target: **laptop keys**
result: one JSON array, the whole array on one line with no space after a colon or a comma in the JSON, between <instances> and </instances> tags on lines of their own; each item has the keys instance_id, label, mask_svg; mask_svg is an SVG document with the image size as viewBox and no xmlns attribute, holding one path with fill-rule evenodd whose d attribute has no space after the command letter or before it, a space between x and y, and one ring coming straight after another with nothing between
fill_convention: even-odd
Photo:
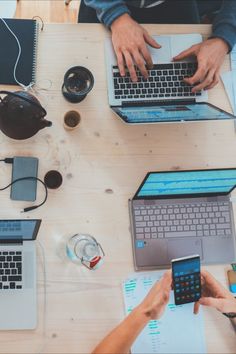
<instances>
[{"instance_id":1,"label":"laptop keys","mask_svg":"<svg viewBox=\"0 0 236 354\"><path fill-rule=\"evenodd\" d=\"M231 224L230 209L229 204L224 202L220 203L201 203L189 205L156 205L149 207L135 207L134 212L135 227L137 239L163 238L186 237L207 237L222 236L226 237L232 235Z\"/></svg>"},{"instance_id":2,"label":"laptop keys","mask_svg":"<svg viewBox=\"0 0 236 354\"><path fill-rule=\"evenodd\" d=\"M8 276L8 280L9 282L16 281L22 281L22 277L20 276Z\"/></svg>"},{"instance_id":3,"label":"laptop keys","mask_svg":"<svg viewBox=\"0 0 236 354\"><path fill-rule=\"evenodd\" d=\"M22 260L22 256L20 255L18 256L14 256L13 259L14 262L17 262Z\"/></svg>"},{"instance_id":4,"label":"laptop keys","mask_svg":"<svg viewBox=\"0 0 236 354\"><path fill-rule=\"evenodd\" d=\"M1 290L12 289L22 289L22 252L20 251L3 251L1 252L0 261L0 288Z\"/></svg>"},{"instance_id":5,"label":"laptop keys","mask_svg":"<svg viewBox=\"0 0 236 354\"><path fill-rule=\"evenodd\" d=\"M179 63L160 64L154 65L153 69L149 73L149 79L144 79L141 74L137 69L138 83L133 83L128 72L125 77L121 77L117 66L113 66L113 82L115 91L114 91L116 99L127 99L142 98L137 95L137 91L135 95L134 89L139 88L144 88L147 90L144 92L142 91L143 98L153 98L155 93L155 98L162 97L170 97L191 96L195 97L201 95L201 92L195 93L191 92L193 86L188 85L183 81L184 77L189 77L193 76L195 72L197 67L197 63L187 63L177 62ZM177 91L173 89L177 86L178 87L185 87L186 90ZM165 88L159 92L154 91L148 91L151 89L155 89L158 88ZM168 91L165 90L168 86Z\"/></svg>"}]
</instances>

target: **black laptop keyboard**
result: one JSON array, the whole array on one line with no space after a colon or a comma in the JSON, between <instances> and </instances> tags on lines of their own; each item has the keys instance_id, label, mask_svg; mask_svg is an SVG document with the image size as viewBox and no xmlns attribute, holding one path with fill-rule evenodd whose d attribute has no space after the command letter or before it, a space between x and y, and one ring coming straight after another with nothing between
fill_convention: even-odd
<instances>
[{"instance_id":1,"label":"black laptop keyboard","mask_svg":"<svg viewBox=\"0 0 236 354\"><path fill-rule=\"evenodd\" d=\"M20 251L1 251L0 254L0 289L22 289L22 252Z\"/></svg>"},{"instance_id":2,"label":"black laptop keyboard","mask_svg":"<svg viewBox=\"0 0 236 354\"><path fill-rule=\"evenodd\" d=\"M193 97L200 96L202 92L192 93L191 91L193 87L183 81L184 78L193 76L197 68L197 63L175 62L177 63L160 64L154 65L153 69L149 71L149 77L146 81L137 69L138 83L133 83L128 72L125 77L121 77L117 66L113 66L113 78L115 99L121 99L139 100L149 98L157 99L168 98Z\"/></svg>"}]
</instances>

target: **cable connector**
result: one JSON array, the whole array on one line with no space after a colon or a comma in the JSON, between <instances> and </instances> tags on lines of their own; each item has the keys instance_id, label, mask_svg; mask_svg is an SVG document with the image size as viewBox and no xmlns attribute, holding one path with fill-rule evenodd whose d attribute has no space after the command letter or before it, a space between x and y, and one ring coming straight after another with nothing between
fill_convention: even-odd
<instances>
[{"instance_id":1,"label":"cable connector","mask_svg":"<svg viewBox=\"0 0 236 354\"><path fill-rule=\"evenodd\" d=\"M5 157L4 162L9 164L13 164L14 159L12 158L6 158Z\"/></svg>"},{"instance_id":2,"label":"cable connector","mask_svg":"<svg viewBox=\"0 0 236 354\"><path fill-rule=\"evenodd\" d=\"M6 159L1 159L0 161L3 162L10 164L13 164L13 160L15 159L11 158L4 158Z\"/></svg>"},{"instance_id":3,"label":"cable connector","mask_svg":"<svg viewBox=\"0 0 236 354\"><path fill-rule=\"evenodd\" d=\"M35 206L27 207L22 210L21 213L27 212L35 209L39 207L38 205Z\"/></svg>"}]
</instances>

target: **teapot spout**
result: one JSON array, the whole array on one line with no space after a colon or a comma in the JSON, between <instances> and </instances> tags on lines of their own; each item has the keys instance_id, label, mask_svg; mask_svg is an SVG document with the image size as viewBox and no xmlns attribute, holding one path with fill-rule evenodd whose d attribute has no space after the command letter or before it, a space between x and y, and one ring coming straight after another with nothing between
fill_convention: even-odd
<instances>
[{"instance_id":1,"label":"teapot spout","mask_svg":"<svg viewBox=\"0 0 236 354\"><path fill-rule=\"evenodd\" d=\"M40 129L41 129L52 126L52 122L45 119L42 119L40 123Z\"/></svg>"}]
</instances>

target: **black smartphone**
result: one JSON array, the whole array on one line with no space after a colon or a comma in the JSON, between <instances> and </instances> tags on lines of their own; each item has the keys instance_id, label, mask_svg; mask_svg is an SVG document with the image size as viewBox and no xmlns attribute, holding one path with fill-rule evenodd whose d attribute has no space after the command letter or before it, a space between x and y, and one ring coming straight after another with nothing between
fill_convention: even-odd
<instances>
[{"instance_id":1,"label":"black smartphone","mask_svg":"<svg viewBox=\"0 0 236 354\"><path fill-rule=\"evenodd\" d=\"M201 287L200 264L200 255L195 255L176 259L171 260L172 266L172 271L173 283L175 302L176 305L187 304L185 303L195 302L199 300L201 296Z\"/></svg>"},{"instance_id":2,"label":"black smartphone","mask_svg":"<svg viewBox=\"0 0 236 354\"><path fill-rule=\"evenodd\" d=\"M19 157L17 156L13 158L12 178L12 182L13 181L19 178L26 177L37 177L38 169L38 158L32 157ZM37 180L30 179L26 180L19 181L15 183L11 186L11 192L10 197L12 200L31 201L35 201L36 199L37 184Z\"/></svg>"}]
</instances>

